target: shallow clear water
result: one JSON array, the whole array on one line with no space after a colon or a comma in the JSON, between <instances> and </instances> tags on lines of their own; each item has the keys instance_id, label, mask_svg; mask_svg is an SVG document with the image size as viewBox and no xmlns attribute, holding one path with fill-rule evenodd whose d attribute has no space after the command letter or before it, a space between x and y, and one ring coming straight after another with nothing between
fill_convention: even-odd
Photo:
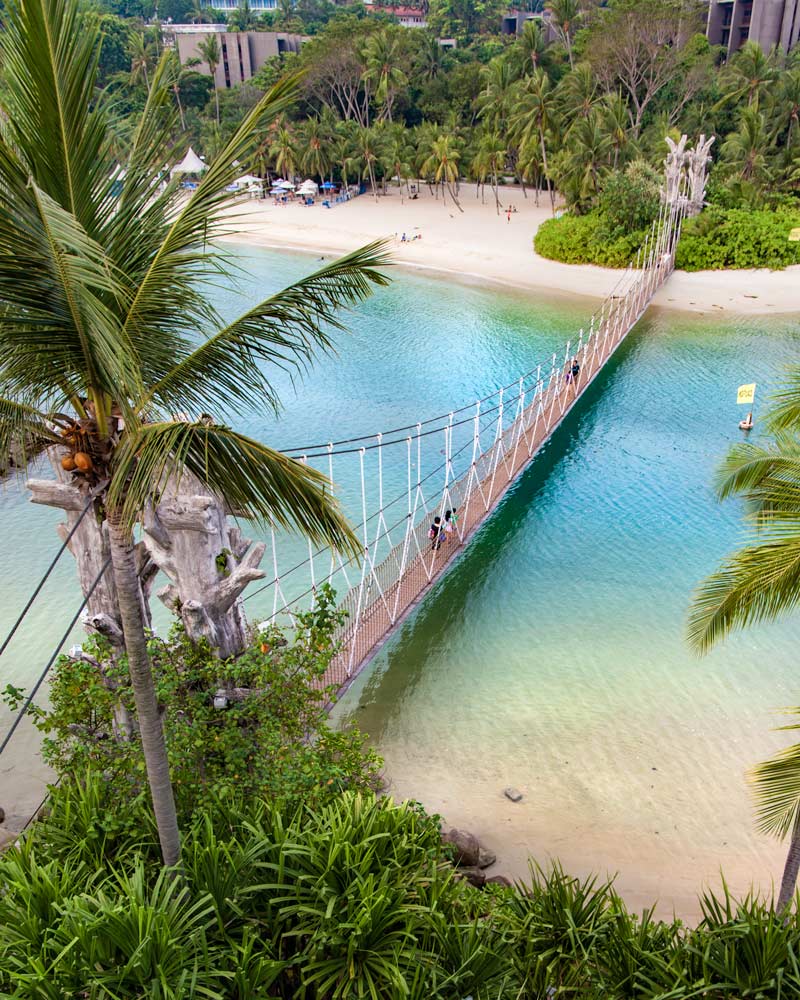
<instances>
[{"instance_id":1,"label":"shallow clear water","mask_svg":"<svg viewBox=\"0 0 800 1000\"><path fill-rule=\"evenodd\" d=\"M779 851L754 835L743 771L781 742L769 732L775 707L796 702L795 668L798 628L791 621L743 635L701 662L689 654L683 639L685 613L693 585L741 538L738 506L716 504L710 486L714 466L738 433L735 387L743 381L775 382L786 362L797 358L798 328L795 321L686 316L651 312L465 553L336 707L335 717L357 720L383 755L396 794L413 796L483 836L500 854L498 869L521 875L528 855L560 855L572 870L622 870L621 886L634 902L662 897L689 914L698 884L723 866L738 887L776 874ZM405 424L462 405L510 380L546 356L587 319L586 303L567 303L450 284L438 279L396 272L393 285L353 311L350 336L338 338L339 356L324 358L294 389L284 374L276 380L287 407L276 421L267 411L235 419L236 427L281 448ZM4 632L55 549L56 512L32 507L13 485L0 498L7 571L0 578L0 632ZM31 682L62 631L79 595L65 559L0 665L0 681ZM310 270L309 258L251 251L241 257L248 274L238 289L218 293L225 312ZM343 469L342 498L349 511L356 514L354 474ZM506 784L524 791L523 802L513 805L501 795ZM247 607L256 617L270 608L258 596Z\"/></svg>"}]
</instances>

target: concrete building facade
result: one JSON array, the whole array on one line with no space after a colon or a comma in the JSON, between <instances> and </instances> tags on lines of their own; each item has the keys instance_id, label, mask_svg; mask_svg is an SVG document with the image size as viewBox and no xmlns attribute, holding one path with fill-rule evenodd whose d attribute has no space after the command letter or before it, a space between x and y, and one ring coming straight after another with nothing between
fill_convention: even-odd
<instances>
[{"instance_id":1,"label":"concrete building facade","mask_svg":"<svg viewBox=\"0 0 800 1000\"><path fill-rule=\"evenodd\" d=\"M711 44L724 46L729 56L739 50L747 40L757 42L766 53L776 44L787 52L797 44L800 37L800 0L711 0L708 13L707 35Z\"/></svg>"},{"instance_id":2,"label":"concrete building facade","mask_svg":"<svg viewBox=\"0 0 800 1000\"><path fill-rule=\"evenodd\" d=\"M269 58L285 52L299 52L303 39L300 35L278 32L238 32L198 30L175 32L175 43L182 66L192 59L201 59L196 67L197 71L210 75L210 67L202 60L200 44L212 34L216 36L221 56L220 64L215 68L214 81L216 88L221 89L234 87L250 79L264 64Z\"/></svg>"}]
</instances>

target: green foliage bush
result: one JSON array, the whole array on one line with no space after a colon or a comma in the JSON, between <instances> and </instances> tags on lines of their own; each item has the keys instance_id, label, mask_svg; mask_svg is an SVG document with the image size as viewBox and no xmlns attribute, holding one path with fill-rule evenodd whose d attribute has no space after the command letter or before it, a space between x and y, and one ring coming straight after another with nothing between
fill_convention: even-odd
<instances>
[{"instance_id":1,"label":"green foliage bush","mask_svg":"<svg viewBox=\"0 0 800 1000\"><path fill-rule=\"evenodd\" d=\"M322 801L347 788L373 788L381 762L354 727L335 731L328 724L325 706L335 693L319 684L338 649L333 637L342 620L331 588L321 587L314 610L297 616L294 635L288 640L276 625L260 631L248 649L236 659L219 662L206 644L192 645L181 626L176 624L166 642L153 638L150 647L178 811L187 817L208 794L221 794L230 789L246 796ZM60 778L89 770L102 775L122 802L137 798L146 788L144 758L136 731L125 739L120 720L135 715L133 695L126 662L115 663L108 643L98 637L84 644L85 659L60 658L52 676L49 711L37 713L36 723L45 734L43 756ZM215 707L214 693L227 693L227 707Z\"/></svg>"},{"instance_id":2,"label":"green foliage bush","mask_svg":"<svg viewBox=\"0 0 800 1000\"><path fill-rule=\"evenodd\" d=\"M594 264L607 267L621 268L626 266L644 241L646 233L642 231L620 234L611 230L605 217L597 210L581 216L566 214L558 218L546 220L539 228L534 238L534 248L540 256L571 264Z\"/></svg>"},{"instance_id":3,"label":"green foliage bush","mask_svg":"<svg viewBox=\"0 0 800 1000\"><path fill-rule=\"evenodd\" d=\"M800 243L788 241L790 229L800 226L800 212L783 209L776 211L710 207L694 219L686 220L676 254L676 267L690 271L710 269L763 267L777 269L800 262Z\"/></svg>"},{"instance_id":4,"label":"green foliage bush","mask_svg":"<svg viewBox=\"0 0 800 1000\"><path fill-rule=\"evenodd\" d=\"M557 866L546 872L533 867L529 883L516 889L494 886L481 891L456 878L442 851L438 822L411 804L399 806L365 793L347 792L321 807L249 801L232 792L210 797L185 832L181 878L165 875L145 801L120 804L115 792L96 776L84 782L68 780L52 794L49 814L0 859L0 994L20 1000L90 997L94 1000L290 1000L522 1000L744 1000L787 1000L800 994L800 927L796 913L775 914L760 899L702 898L703 920L697 928L630 914L611 883L570 877Z\"/></svg>"},{"instance_id":5,"label":"green foliage bush","mask_svg":"<svg viewBox=\"0 0 800 1000\"><path fill-rule=\"evenodd\" d=\"M647 231L658 216L661 202L660 192L663 178L644 160L634 160L622 171L614 171L604 181L599 201L600 212L606 221L609 231L617 235L626 235Z\"/></svg>"}]
</instances>

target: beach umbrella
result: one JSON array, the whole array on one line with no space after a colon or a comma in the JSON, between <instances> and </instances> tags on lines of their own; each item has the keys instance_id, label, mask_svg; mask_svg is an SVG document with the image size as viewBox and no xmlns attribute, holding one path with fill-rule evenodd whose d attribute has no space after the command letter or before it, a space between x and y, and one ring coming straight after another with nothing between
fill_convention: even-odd
<instances>
[{"instance_id":1,"label":"beach umbrella","mask_svg":"<svg viewBox=\"0 0 800 1000\"><path fill-rule=\"evenodd\" d=\"M208 169L207 166L191 147L190 147L182 161L171 169L171 175L180 174L196 174L201 173Z\"/></svg>"},{"instance_id":2,"label":"beach umbrella","mask_svg":"<svg viewBox=\"0 0 800 1000\"><path fill-rule=\"evenodd\" d=\"M237 186L242 187L261 183L261 178L251 174L245 174L238 178L233 183Z\"/></svg>"},{"instance_id":3,"label":"beach umbrella","mask_svg":"<svg viewBox=\"0 0 800 1000\"><path fill-rule=\"evenodd\" d=\"M334 183L325 181L321 186L322 188L327 190L332 189L333 189L337 186Z\"/></svg>"},{"instance_id":4,"label":"beach umbrella","mask_svg":"<svg viewBox=\"0 0 800 1000\"><path fill-rule=\"evenodd\" d=\"M275 186L282 189L286 191L295 189L295 185L289 181L278 181Z\"/></svg>"}]
</instances>

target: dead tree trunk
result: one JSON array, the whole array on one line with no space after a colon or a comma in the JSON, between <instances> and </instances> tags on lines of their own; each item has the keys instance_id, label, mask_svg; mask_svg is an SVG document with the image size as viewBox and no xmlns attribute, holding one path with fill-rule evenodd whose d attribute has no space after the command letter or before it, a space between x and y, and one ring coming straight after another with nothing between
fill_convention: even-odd
<instances>
[{"instance_id":1,"label":"dead tree trunk","mask_svg":"<svg viewBox=\"0 0 800 1000\"><path fill-rule=\"evenodd\" d=\"M47 451L57 480L27 480L32 502L60 509L65 512L66 522L56 526L62 541L81 519L67 547L75 559L81 591L86 596L110 556L108 527L99 508L99 503L80 518L92 494L83 486L73 483L71 475L62 469L60 460L68 450L55 446ZM111 643L113 659L119 658L125 651L117 591L113 574L109 568L100 579L89 599L82 620L84 627L89 634L97 632ZM141 609L146 628L151 624L149 594L158 568L140 542L135 548ZM115 723L120 737L131 738L133 723L126 709L120 704L115 711Z\"/></svg>"},{"instance_id":2,"label":"dead tree trunk","mask_svg":"<svg viewBox=\"0 0 800 1000\"><path fill-rule=\"evenodd\" d=\"M240 530L229 523L223 503L207 491L197 479L184 472L178 487L169 486L157 508L146 513L144 527L144 542L152 558L172 581L157 593L163 603L180 617L192 642L206 639L220 658L238 655L246 646L248 637L245 617L240 596L248 583L266 576L258 567L265 551L265 545L242 538Z\"/></svg>"}]
</instances>

